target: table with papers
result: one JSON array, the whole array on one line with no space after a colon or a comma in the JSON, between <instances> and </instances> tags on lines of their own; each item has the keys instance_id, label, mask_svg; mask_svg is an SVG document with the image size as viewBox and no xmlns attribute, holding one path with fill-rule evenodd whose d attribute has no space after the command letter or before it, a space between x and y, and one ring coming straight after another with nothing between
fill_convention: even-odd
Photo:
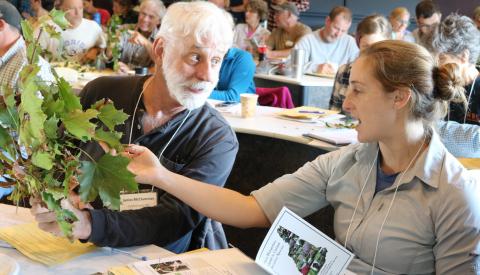
<instances>
[{"instance_id":1,"label":"table with papers","mask_svg":"<svg viewBox=\"0 0 480 275\"><path fill-rule=\"evenodd\" d=\"M61 264L50 266L33 261L25 256L16 249L10 247L4 242L0 240L0 253L14 259L19 268L19 274L37 274L41 275L46 274L93 274L98 272L105 273L111 268L117 266L124 266L130 263L137 262L138 259L122 253L111 252L111 249L95 247L89 252ZM34 217L30 214L29 209L4 204L0 204L0 230L4 229L11 226L28 224L34 222ZM124 248L121 250L132 252L138 255L146 256L150 259L161 258L174 255L174 254L162 248L152 245L147 246ZM28 248L38 252L39 239L35 240L37 234L27 231L33 229L28 226L24 230L23 235L17 235L20 237L29 239L31 243L27 243ZM52 247L43 247L44 251ZM16 240L25 242L27 240Z\"/></svg>"}]
</instances>

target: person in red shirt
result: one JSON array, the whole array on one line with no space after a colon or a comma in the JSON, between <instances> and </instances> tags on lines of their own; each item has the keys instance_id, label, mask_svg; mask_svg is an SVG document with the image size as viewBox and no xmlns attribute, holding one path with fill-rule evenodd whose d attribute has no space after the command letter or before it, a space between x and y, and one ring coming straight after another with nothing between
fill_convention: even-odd
<instances>
[{"instance_id":1,"label":"person in red shirt","mask_svg":"<svg viewBox=\"0 0 480 275\"><path fill-rule=\"evenodd\" d=\"M98 12L100 14L101 24L102 26L106 26L110 18L110 14L107 10L95 7L93 4L93 0L83 0L84 12L86 18L94 20L93 19L93 15Z\"/></svg>"}]
</instances>

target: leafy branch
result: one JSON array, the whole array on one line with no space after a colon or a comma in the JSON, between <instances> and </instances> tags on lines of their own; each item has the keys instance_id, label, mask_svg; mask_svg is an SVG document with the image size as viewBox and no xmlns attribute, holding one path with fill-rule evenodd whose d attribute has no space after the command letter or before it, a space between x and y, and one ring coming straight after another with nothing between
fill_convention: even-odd
<instances>
[{"instance_id":1,"label":"leafy branch","mask_svg":"<svg viewBox=\"0 0 480 275\"><path fill-rule=\"evenodd\" d=\"M40 32L35 36L31 23L22 21L22 29L26 41L28 61L19 74L18 88L14 89L4 89L0 97L0 175L7 181L1 186L15 186L10 198L16 203L28 196L39 196L50 210L55 212L61 229L66 236L71 236L72 223L77 219L72 212L61 208L60 200L67 199L73 187L79 183L79 196L84 203L91 202L99 196L106 207L118 210L120 202L119 195L121 190L134 191L138 188L133 175L126 168L129 162L127 158L106 154L95 161L80 145L85 142L104 142L118 151L122 150L121 133L115 131L115 127L123 123L128 116L114 107L113 103L102 99L84 111L79 99L72 91L71 85L53 71L55 82L47 83L37 75L41 68L37 65L42 51L38 41L45 32L52 38L59 38L60 34L52 26L53 22L64 30L68 25L63 12L54 10L48 15L40 19ZM88 160L80 160L81 155L87 156Z\"/></svg>"}]
</instances>

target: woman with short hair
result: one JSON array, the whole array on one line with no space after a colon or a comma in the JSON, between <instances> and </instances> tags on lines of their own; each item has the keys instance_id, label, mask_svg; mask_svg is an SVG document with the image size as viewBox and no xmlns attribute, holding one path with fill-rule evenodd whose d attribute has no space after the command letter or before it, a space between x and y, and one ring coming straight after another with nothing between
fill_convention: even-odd
<instances>
[{"instance_id":1,"label":"woman with short hair","mask_svg":"<svg viewBox=\"0 0 480 275\"><path fill-rule=\"evenodd\" d=\"M389 20L393 30L392 35L392 39L401 40L414 43L415 39L411 32L407 30L408 25L409 27L410 14L407 8L403 7L398 7L393 9L389 16Z\"/></svg>"},{"instance_id":2,"label":"woman with short hair","mask_svg":"<svg viewBox=\"0 0 480 275\"><path fill-rule=\"evenodd\" d=\"M245 19L246 23L242 24L237 24L234 30L234 47L235 47L251 52L254 56L258 56L258 46L262 44L265 45L267 39L270 34L270 32L259 23L265 21L268 16L268 10L267 3L262 0L251 0L246 4Z\"/></svg>"}]
</instances>

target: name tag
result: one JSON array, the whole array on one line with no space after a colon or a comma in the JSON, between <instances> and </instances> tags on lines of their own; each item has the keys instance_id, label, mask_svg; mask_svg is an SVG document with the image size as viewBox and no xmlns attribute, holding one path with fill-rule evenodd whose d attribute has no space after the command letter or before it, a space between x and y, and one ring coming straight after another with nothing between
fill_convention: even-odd
<instances>
[{"instance_id":1,"label":"name tag","mask_svg":"<svg viewBox=\"0 0 480 275\"><path fill-rule=\"evenodd\" d=\"M133 193L126 193L120 194L120 211L129 210L134 210L146 207L152 207L157 205L157 193L148 190L147 192Z\"/></svg>"}]
</instances>

